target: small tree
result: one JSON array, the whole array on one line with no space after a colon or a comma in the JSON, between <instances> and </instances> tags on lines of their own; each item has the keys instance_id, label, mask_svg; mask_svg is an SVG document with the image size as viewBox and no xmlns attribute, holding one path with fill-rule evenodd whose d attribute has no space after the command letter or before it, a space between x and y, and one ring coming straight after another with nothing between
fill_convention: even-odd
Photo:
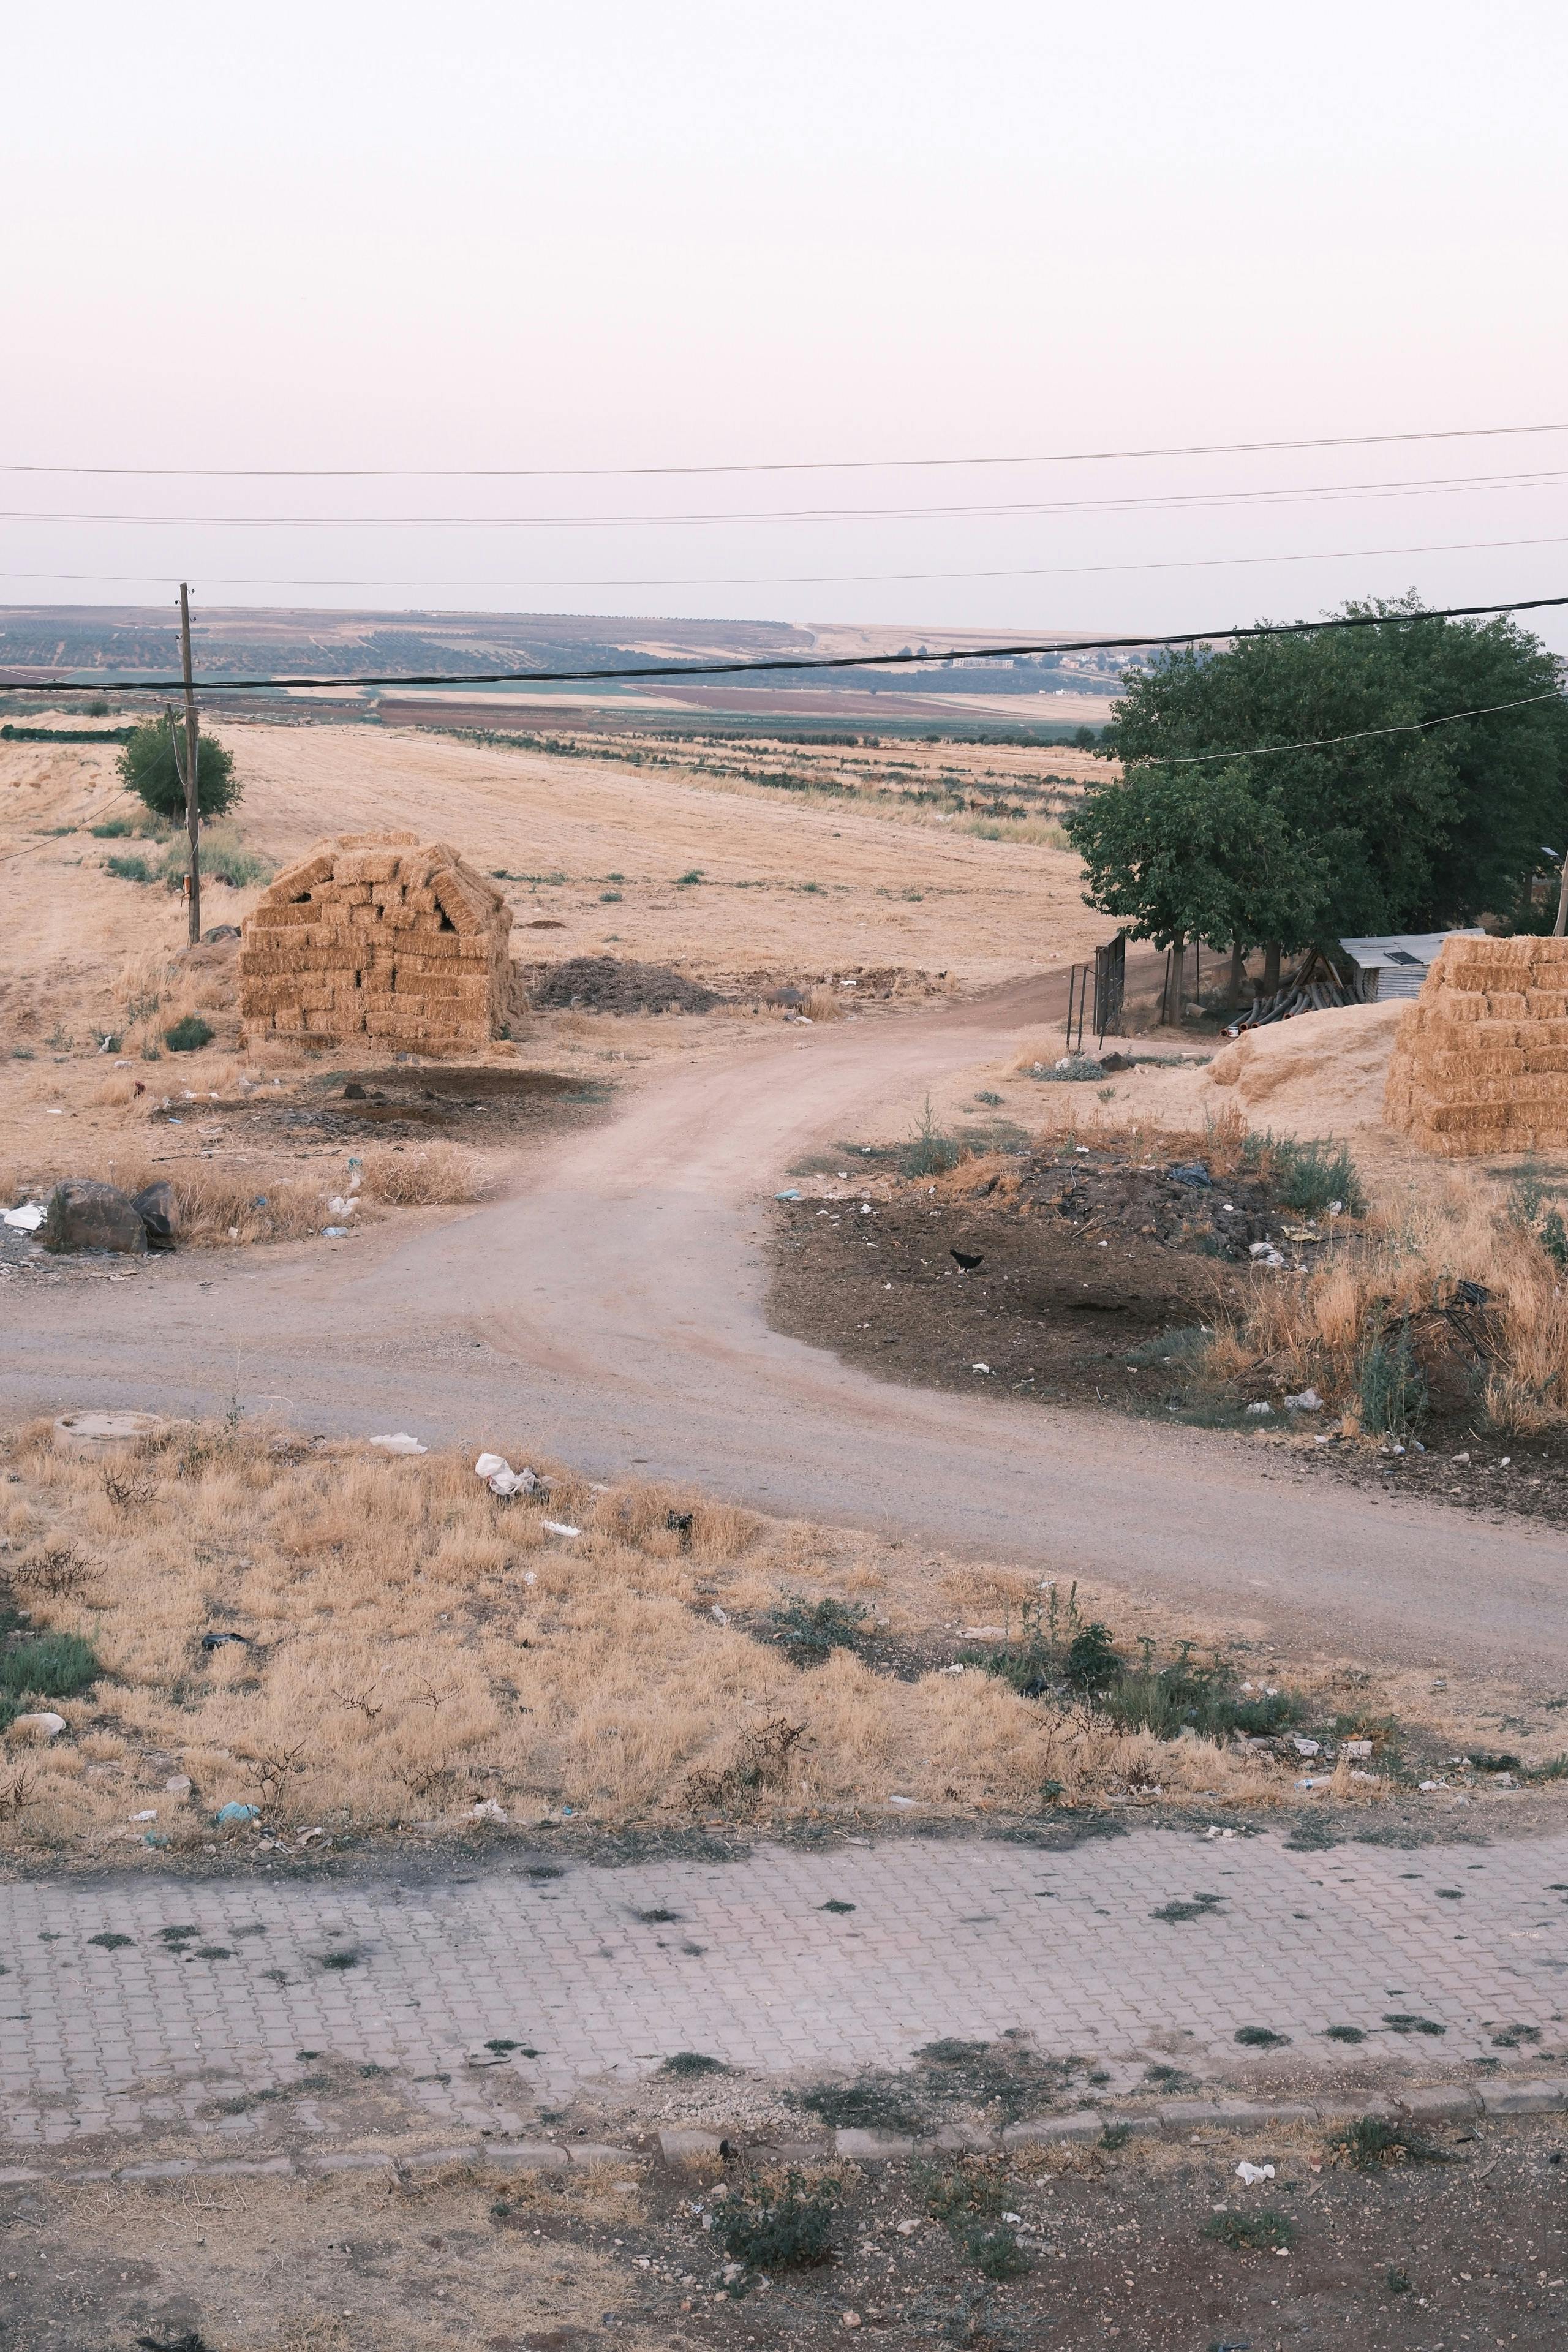
<instances>
[{"instance_id":1,"label":"small tree","mask_svg":"<svg viewBox=\"0 0 1568 2352\"><path fill-rule=\"evenodd\" d=\"M178 823L184 818L186 798L168 720L162 718L135 726L122 750L118 763L121 777L155 815ZM198 740L197 792L199 815L204 819L226 814L239 796L242 788L235 776L233 755L216 738L205 734ZM180 755L184 759L184 737L182 731Z\"/></svg>"}]
</instances>

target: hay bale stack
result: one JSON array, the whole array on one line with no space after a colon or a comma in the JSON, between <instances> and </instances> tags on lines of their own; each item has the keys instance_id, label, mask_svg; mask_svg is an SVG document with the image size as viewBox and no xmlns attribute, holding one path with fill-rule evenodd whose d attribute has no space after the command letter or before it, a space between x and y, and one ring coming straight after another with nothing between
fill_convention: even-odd
<instances>
[{"instance_id":1,"label":"hay bale stack","mask_svg":"<svg viewBox=\"0 0 1568 2352\"><path fill-rule=\"evenodd\" d=\"M1455 937L1447 940L1397 1033L1385 1086L1384 1118L1434 1153L1454 1158L1568 1148L1568 940L1525 936L1504 939Z\"/></svg>"},{"instance_id":2,"label":"hay bale stack","mask_svg":"<svg viewBox=\"0 0 1568 2352\"><path fill-rule=\"evenodd\" d=\"M445 843L421 843L413 833L344 835L322 843L273 882L245 925L239 956L241 1010L246 1037L285 1036L307 1050L368 1039L375 1048L443 1055L487 1045L511 1011L510 911L500 893Z\"/></svg>"}]
</instances>

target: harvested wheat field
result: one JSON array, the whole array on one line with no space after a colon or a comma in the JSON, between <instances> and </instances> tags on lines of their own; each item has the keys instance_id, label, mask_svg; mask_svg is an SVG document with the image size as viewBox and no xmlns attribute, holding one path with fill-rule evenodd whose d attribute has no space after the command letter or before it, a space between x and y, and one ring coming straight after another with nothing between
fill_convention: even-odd
<instances>
[{"instance_id":1,"label":"harvested wheat field","mask_svg":"<svg viewBox=\"0 0 1568 2352\"><path fill-rule=\"evenodd\" d=\"M1141 1611L1111 1631L1096 1624L1094 1596L1006 1570L909 1559L899 1543L770 1520L658 1486L591 1487L559 1470L504 1498L462 1456L403 1454L245 1426L171 1424L105 1465L58 1448L43 1423L9 1441L7 1487L0 1833L11 1850L184 1853L209 1844L222 1806L256 1807L236 1825L245 1838L464 1831L477 1822L663 1826L842 1819L906 1801L926 1819L1121 1804L1272 1808L1292 1800L1291 1728L1304 1722L1365 1727L1367 1768L1341 1758L1329 1793L1355 1805L1388 1801L1402 1770L1388 1718L1416 1702L1414 1685L1322 1660L1291 1670L1263 1644L1270 1697L1233 1662L1256 1644L1238 1633L1210 1669L1169 1650L1202 1632ZM1454 1696L1451 1738L1466 1710L1509 1703L1476 1689ZM52 1739L32 1720L46 1709L65 1720Z\"/></svg>"}]
</instances>

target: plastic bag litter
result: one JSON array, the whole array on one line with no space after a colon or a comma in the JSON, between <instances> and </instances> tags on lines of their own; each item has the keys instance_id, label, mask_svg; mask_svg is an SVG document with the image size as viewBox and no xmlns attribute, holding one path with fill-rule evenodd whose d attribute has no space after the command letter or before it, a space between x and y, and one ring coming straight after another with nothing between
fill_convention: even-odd
<instances>
[{"instance_id":1,"label":"plastic bag litter","mask_svg":"<svg viewBox=\"0 0 1568 2352\"><path fill-rule=\"evenodd\" d=\"M1314 1412L1321 1410L1323 1402L1313 1387L1309 1386L1300 1393L1284 1397L1284 1404L1288 1410L1301 1412Z\"/></svg>"},{"instance_id":2,"label":"plastic bag litter","mask_svg":"<svg viewBox=\"0 0 1568 2352\"><path fill-rule=\"evenodd\" d=\"M259 1819L259 1808L236 1801L230 1801L218 1809L213 1817L216 1822L221 1824L242 1824Z\"/></svg>"},{"instance_id":3,"label":"plastic bag litter","mask_svg":"<svg viewBox=\"0 0 1568 2352\"><path fill-rule=\"evenodd\" d=\"M542 1523L546 1531L555 1535L566 1538L578 1538L581 1534L581 1528L566 1524L545 1521Z\"/></svg>"},{"instance_id":4,"label":"plastic bag litter","mask_svg":"<svg viewBox=\"0 0 1568 2352\"><path fill-rule=\"evenodd\" d=\"M369 1444L391 1454L402 1455L415 1455L426 1454L427 1448L406 1432L372 1436L368 1441Z\"/></svg>"},{"instance_id":5,"label":"plastic bag litter","mask_svg":"<svg viewBox=\"0 0 1568 2352\"><path fill-rule=\"evenodd\" d=\"M486 1821L505 1825L509 1817L499 1802L492 1799L487 1799L476 1802L471 1809L470 1818L479 1821Z\"/></svg>"},{"instance_id":6,"label":"plastic bag litter","mask_svg":"<svg viewBox=\"0 0 1568 2352\"><path fill-rule=\"evenodd\" d=\"M1271 2162L1259 2166L1243 2158L1236 2167L1236 2177L1246 2186L1249 2187L1275 2178L1275 2167Z\"/></svg>"},{"instance_id":7,"label":"plastic bag litter","mask_svg":"<svg viewBox=\"0 0 1568 2352\"><path fill-rule=\"evenodd\" d=\"M519 1494L531 1494L541 1490L544 1484L529 1466L514 1472L503 1456L484 1452L477 1459L474 1466L477 1475L485 1479L492 1492L504 1499Z\"/></svg>"},{"instance_id":8,"label":"plastic bag litter","mask_svg":"<svg viewBox=\"0 0 1568 2352\"><path fill-rule=\"evenodd\" d=\"M326 1202L329 1213L339 1219L353 1214L362 1203L358 1196L333 1196Z\"/></svg>"},{"instance_id":9,"label":"plastic bag litter","mask_svg":"<svg viewBox=\"0 0 1568 2352\"><path fill-rule=\"evenodd\" d=\"M45 1221L47 1212L44 1203L31 1202L3 1213L3 1221L7 1226L27 1233L36 1232Z\"/></svg>"},{"instance_id":10,"label":"plastic bag litter","mask_svg":"<svg viewBox=\"0 0 1568 2352\"><path fill-rule=\"evenodd\" d=\"M347 1237L352 1228L342 1224L331 1224L321 1229L322 1236L330 1238Z\"/></svg>"}]
</instances>

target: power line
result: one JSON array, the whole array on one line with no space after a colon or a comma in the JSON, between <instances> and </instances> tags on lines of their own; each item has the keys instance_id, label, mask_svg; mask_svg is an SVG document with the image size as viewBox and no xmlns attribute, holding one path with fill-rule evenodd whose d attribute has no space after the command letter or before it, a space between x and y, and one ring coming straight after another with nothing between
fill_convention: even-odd
<instances>
[{"instance_id":1,"label":"power line","mask_svg":"<svg viewBox=\"0 0 1568 2352\"><path fill-rule=\"evenodd\" d=\"M782 656L760 660L626 666L595 669L348 676L337 677L279 677L195 681L204 692L237 692L295 688L336 690L363 687L526 685L633 679L647 683L672 677L930 667L952 659L981 660L1085 652L1144 650L1210 641L1286 636L1345 629L1394 626L1448 618L1475 617L1568 605L1568 593L1554 596L1405 613L1344 615L1289 624L1258 624L1097 640L1032 642L953 649L952 653L912 653L827 656ZM79 682L57 678L0 681L0 691L55 692L83 689ZM138 679L115 682L125 690L152 692L183 691L183 680Z\"/></svg>"},{"instance_id":2,"label":"power line","mask_svg":"<svg viewBox=\"0 0 1568 2352\"><path fill-rule=\"evenodd\" d=\"M675 587L715 587L903 583L953 581L1028 579L1329 561L1357 561L1452 551L1484 551L1568 544L1568 535L1479 541L1415 543L1391 547L1300 551L1274 555L1165 559L1144 562L849 574L766 575L656 575L629 578L429 581L205 575L209 587L313 588L427 591L458 589L508 590ZM146 573L125 575L80 574L49 571L0 571L0 580L50 580L79 584L162 585L163 574Z\"/></svg>"},{"instance_id":3,"label":"power line","mask_svg":"<svg viewBox=\"0 0 1568 2352\"><path fill-rule=\"evenodd\" d=\"M294 467L61 466L0 461L0 473L130 478L318 479L568 479L716 476L735 474L938 469L944 467L984 467L1267 453L1526 436L1568 431L1568 424L1542 424L1213 444L1067 451L1018 456L851 458L746 461L716 464L565 467Z\"/></svg>"},{"instance_id":4,"label":"power line","mask_svg":"<svg viewBox=\"0 0 1568 2352\"><path fill-rule=\"evenodd\" d=\"M958 504L899 508L837 508L640 513L481 516L425 515L203 515L68 510L0 510L0 522L149 527L365 530L537 530L759 525L782 522L879 522L1210 509L1308 503L1491 488L1537 488L1560 485L1568 478L1564 469L1539 469L1531 472L1461 477L1416 478L1376 482L1308 486L1275 490L1207 491L1105 499Z\"/></svg>"},{"instance_id":5,"label":"power line","mask_svg":"<svg viewBox=\"0 0 1568 2352\"><path fill-rule=\"evenodd\" d=\"M1264 756L1273 753L1329 747L1382 737L1421 731L1470 719L1503 712L1561 698L1560 690L1553 688L1535 696L1415 721L1364 730L1325 739L1306 739L1295 742L1254 747L1246 751L1232 751L1145 759L1134 755L1127 764L1132 768L1203 763Z\"/></svg>"}]
</instances>

